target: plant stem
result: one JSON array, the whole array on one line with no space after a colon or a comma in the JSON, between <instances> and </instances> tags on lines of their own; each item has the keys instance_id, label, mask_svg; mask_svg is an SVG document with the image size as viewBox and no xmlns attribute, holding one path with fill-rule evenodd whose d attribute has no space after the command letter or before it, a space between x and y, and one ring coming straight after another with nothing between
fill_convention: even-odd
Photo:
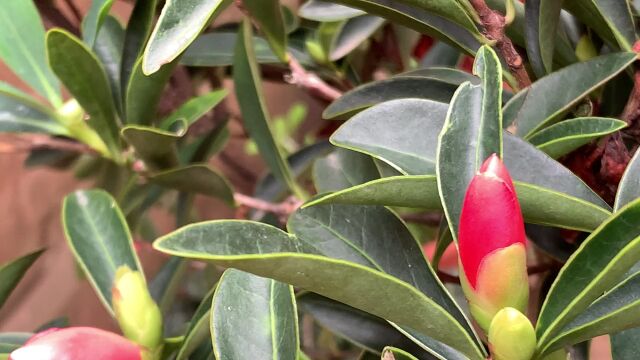
<instances>
[{"instance_id":1,"label":"plant stem","mask_svg":"<svg viewBox=\"0 0 640 360\"><path fill-rule=\"evenodd\" d=\"M289 83L303 88L315 95L327 101L332 102L339 98L342 94L342 92L328 84L316 74L308 71L297 61L293 55L289 54L289 65L291 73L285 77L285 81Z\"/></svg>"}]
</instances>

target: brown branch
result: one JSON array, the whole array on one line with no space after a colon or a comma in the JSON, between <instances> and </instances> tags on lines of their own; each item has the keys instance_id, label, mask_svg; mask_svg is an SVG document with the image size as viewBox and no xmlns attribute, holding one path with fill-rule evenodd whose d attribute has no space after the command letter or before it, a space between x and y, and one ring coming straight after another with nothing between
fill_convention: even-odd
<instances>
[{"instance_id":1,"label":"brown branch","mask_svg":"<svg viewBox=\"0 0 640 360\"><path fill-rule=\"evenodd\" d=\"M295 58L291 53L288 58L290 58L289 65L291 73L285 76L285 81L291 84L296 85L307 90L313 94L327 101L331 102L339 98L342 94L342 92L328 84L316 74L312 72L308 72Z\"/></svg>"},{"instance_id":2,"label":"brown branch","mask_svg":"<svg viewBox=\"0 0 640 360\"><path fill-rule=\"evenodd\" d=\"M248 207L252 209L258 210L275 214L281 216L287 216L294 212L301 205L301 201L293 197L289 197L284 201L280 203L273 203L246 195L239 193L234 193L234 199L239 205Z\"/></svg>"},{"instance_id":3,"label":"brown branch","mask_svg":"<svg viewBox=\"0 0 640 360\"><path fill-rule=\"evenodd\" d=\"M517 80L520 87L523 88L527 87L532 83L525 68L523 59L516 50L512 42L505 34L506 21L504 16L498 12L493 10L486 4L485 0L470 0L470 2L480 17L484 29L483 32L488 39L496 42L496 46L508 66L510 70Z\"/></svg>"},{"instance_id":4,"label":"brown branch","mask_svg":"<svg viewBox=\"0 0 640 360\"><path fill-rule=\"evenodd\" d=\"M52 137L48 135L38 134L21 134L19 135L7 135L0 137L0 153L10 153L29 152L33 150L44 149L58 150L79 153L97 154L96 151L84 144L67 139Z\"/></svg>"}]
</instances>

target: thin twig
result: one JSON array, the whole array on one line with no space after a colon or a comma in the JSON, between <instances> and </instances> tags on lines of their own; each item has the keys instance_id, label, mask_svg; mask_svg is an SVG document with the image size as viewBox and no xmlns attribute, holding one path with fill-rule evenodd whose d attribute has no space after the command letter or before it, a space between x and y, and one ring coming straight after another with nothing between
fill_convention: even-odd
<instances>
[{"instance_id":1,"label":"thin twig","mask_svg":"<svg viewBox=\"0 0 640 360\"><path fill-rule=\"evenodd\" d=\"M48 135L38 134L21 134L19 135L7 135L0 137L0 153L12 153L27 152L39 149L46 149L66 151L78 153L98 154L95 150L81 143L61 138L52 137Z\"/></svg>"},{"instance_id":2,"label":"thin twig","mask_svg":"<svg viewBox=\"0 0 640 360\"><path fill-rule=\"evenodd\" d=\"M486 4L485 0L470 0L470 2L480 17L484 29L483 33L488 39L496 42L496 46L513 74L517 80L520 87L523 88L528 87L531 83L530 78L525 68L523 59L516 50L511 40L506 36L505 31L506 21L504 16L498 12L493 10Z\"/></svg>"},{"instance_id":3,"label":"thin twig","mask_svg":"<svg viewBox=\"0 0 640 360\"><path fill-rule=\"evenodd\" d=\"M339 98L342 94L342 92L328 84L316 74L308 71L296 60L294 56L290 54L289 57L290 58L289 65L291 73L285 76L285 81L291 84L296 85L309 91L313 94L327 101L331 102Z\"/></svg>"},{"instance_id":4,"label":"thin twig","mask_svg":"<svg viewBox=\"0 0 640 360\"><path fill-rule=\"evenodd\" d=\"M268 212L281 216L287 216L294 212L301 205L301 201L295 198L291 197L280 203L273 203L246 195L239 193L235 193L234 196L235 201L240 205L248 207L252 209Z\"/></svg>"}]
</instances>

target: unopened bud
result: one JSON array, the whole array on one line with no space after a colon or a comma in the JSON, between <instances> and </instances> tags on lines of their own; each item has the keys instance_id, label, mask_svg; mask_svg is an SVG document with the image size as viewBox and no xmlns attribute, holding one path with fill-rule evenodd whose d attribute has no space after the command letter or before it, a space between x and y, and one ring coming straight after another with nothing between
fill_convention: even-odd
<instances>
[{"instance_id":1,"label":"unopened bud","mask_svg":"<svg viewBox=\"0 0 640 360\"><path fill-rule=\"evenodd\" d=\"M536 338L535 331L530 321L526 316L516 309L507 307L501 310L496 314L491 322L488 337L490 349L493 356L493 360L530 360L534 353L536 346Z\"/></svg>"}]
</instances>

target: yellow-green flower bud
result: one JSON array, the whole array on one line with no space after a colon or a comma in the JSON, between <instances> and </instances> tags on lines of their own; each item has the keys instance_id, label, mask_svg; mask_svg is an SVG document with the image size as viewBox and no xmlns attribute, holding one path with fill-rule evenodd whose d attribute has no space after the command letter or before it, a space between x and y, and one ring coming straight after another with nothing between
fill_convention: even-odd
<instances>
[{"instance_id":1,"label":"yellow-green flower bud","mask_svg":"<svg viewBox=\"0 0 640 360\"><path fill-rule=\"evenodd\" d=\"M536 346L536 337L534 328L528 318L518 310L513 308L507 307L499 311L493 318L491 322L488 337L490 349L494 360L530 360L534 353Z\"/></svg>"},{"instance_id":2,"label":"yellow-green flower bud","mask_svg":"<svg viewBox=\"0 0 640 360\"><path fill-rule=\"evenodd\" d=\"M162 316L159 308L149 293L148 289L142 274L138 271L134 271L126 266L122 266L117 270L112 291L112 302L115 312L116 318L124 335L129 339L146 348L149 352L153 352L161 346L163 340L162 333Z\"/></svg>"}]
</instances>

